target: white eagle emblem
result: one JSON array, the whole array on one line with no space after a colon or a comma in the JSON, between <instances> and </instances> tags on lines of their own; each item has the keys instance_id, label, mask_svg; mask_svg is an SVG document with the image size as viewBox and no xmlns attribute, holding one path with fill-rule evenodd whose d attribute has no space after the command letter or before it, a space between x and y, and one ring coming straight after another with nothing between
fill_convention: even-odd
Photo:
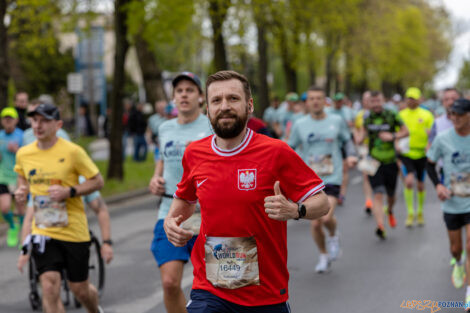
<instances>
[{"instance_id":1,"label":"white eagle emblem","mask_svg":"<svg viewBox=\"0 0 470 313\"><path fill-rule=\"evenodd\" d=\"M252 190L256 188L256 173L257 175L256 169L239 169L238 172L238 188L241 190Z\"/></svg>"}]
</instances>

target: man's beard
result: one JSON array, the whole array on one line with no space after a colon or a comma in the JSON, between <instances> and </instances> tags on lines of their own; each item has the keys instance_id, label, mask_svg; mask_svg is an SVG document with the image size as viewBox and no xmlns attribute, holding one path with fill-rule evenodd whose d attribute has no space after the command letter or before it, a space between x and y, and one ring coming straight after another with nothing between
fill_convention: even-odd
<instances>
[{"instance_id":1,"label":"man's beard","mask_svg":"<svg viewBox=\"0 0 470 313\"><path fill-rule=\"evenodd\" d=\"M228 139L237 137L244 129L246 125L248 118L249 110L247 105L246 109L245 114L239 116L234 113L228 112L221 112L214 118L210 117L210 121L213 129L217 136L224 139ZM226 124L220 124L219 121L222 118L227 118L225 117L234 118L234 122L230 122L229 124L225 123Z\"/></svg>"}]
</instances>

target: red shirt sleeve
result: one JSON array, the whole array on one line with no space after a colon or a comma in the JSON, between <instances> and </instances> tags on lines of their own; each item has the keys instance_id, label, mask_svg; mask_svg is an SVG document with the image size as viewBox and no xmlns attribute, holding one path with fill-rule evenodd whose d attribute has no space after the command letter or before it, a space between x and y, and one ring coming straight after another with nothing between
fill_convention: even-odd
<instances>
[{"instance_id":1,"label":"red shirt sleeve","mask_svg":"<svg viewBox=\"0 0 470 313\"><path fill-rule=\"evenodd\" d=\"M188 163L189 163L190 156L188 156L190 153L187 148L183 156L182 163L184 172L181 181L177 185L177 189L174 195L175 198L182 199L192 204L197 202L196 190L193 179L192 175L192 171Z\"/></svg>"},{"instance_id":2,"label":"red shirt sleeve","mask_svg":"<svg viewBox=\"0 0 470 313\"><path fill-rule=\"evenodd\" d=\"M305 201L309 197L324 189L324 184L321 178L300 158L296 152L283 142L279 150L280 150L277 160L278 164L277 165L278 170L277 175L280 185L281 190L286 197L291 200L298 203Z\"/></svg>"}]
</instances>

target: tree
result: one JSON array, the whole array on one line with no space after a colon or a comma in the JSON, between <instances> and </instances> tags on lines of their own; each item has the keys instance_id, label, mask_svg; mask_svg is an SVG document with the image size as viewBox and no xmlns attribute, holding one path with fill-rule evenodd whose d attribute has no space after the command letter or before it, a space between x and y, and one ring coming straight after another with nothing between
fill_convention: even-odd
<instances>
[{"instance_id":1,"label":"tree","mask_svg":"<svg viewBox=\"0 0 470 313\"><path fill-rule=\"evenodd\" d=\"M468 60L465 60L460 70L459 76L457 84L457 88L458 88L463 91L469 91L470 89L470 59L466 59Z\"/></svg>"},{"instance_id":2,"label":"tree","mask_svg":"<svg viewBox=\"0 0 470 313\"><path fill-rule=\"evenodd\" d=\"M227 11L230 6L230 0L209 0L209 14L211 21L212 25L213 49L214 59L214 63L215 71L225 70L229 69L229 65L227 59L227 55L225 46L225 42L223 32L223 25L225 18L227 14Z\"/></svg>"},{"instance_id":3,"label":"tree","mask_svg":"<svg viewBox=\"0 0 470 313\"><path fill-rule=\"evenodd\" d=\"M122 180L124 176L123 166L122 135L123 137L122 122L123 108L122 104L123 96L123 89L125 82L125 71L124 67L126 54L129 47L129 42L127 39L127 11L124 7L132 0L115 0L115 6L114 19L116 44L115 45L114 70L113 81L113 87L111 97L111 122L110 145L110 157L107 176L108 179L115 179Z\"/></svg>"},{"instance_id":4,"label":"tree","mask_svg":"<svg viewBox=\"0 0 470 313\"><path fill-rule=\"evenodd\" d=\"M8 100L8 83L10 75L9 70L8 51L8 47L7 30L5 24L2 22L0 25L0 87L0 110L7 106ZM7 8L7 0L0 0L0 21L5 21L4 20Z\"/></svg>"}]
</instances>

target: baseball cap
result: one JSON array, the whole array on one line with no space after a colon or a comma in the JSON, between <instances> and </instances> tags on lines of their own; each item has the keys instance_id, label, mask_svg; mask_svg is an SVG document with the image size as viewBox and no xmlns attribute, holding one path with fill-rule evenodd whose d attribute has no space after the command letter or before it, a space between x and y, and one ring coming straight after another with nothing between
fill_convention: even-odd
<instances>
[{"instance_id":1,"label":"baseball cap","mask_svg":"<svg viewBox=\"0 0 470 313\"><path fill-rule=\"evenodd\" d=\"M200 80L198 76L193 73L188 71L184 71L179 74L173 79L172 84L173 88L175 88L178 83L179 82L184 79L188 80L196 84L200 92L202 93L202 89Z\"/></svg>"},{"instance_id":2,"label":"baseball cap","mask_svg":"<svg viewBox=\"0 0 470 313\"><path fill-rule=\"evenodd\" d=\"M60 120L60 114L58 108L51 104L47 103L41 103L41 104L37 106L35 110L28 113L27 115L30 117L35 115L36 114L42 115L44 117L49 120Z\"/></svg>"},{"instance_id":3,"label":"baseball cap","mask_svg":"<svg viewBox=\"0 0 470 313\"><path fill-rule=\"evenodd\" d=\"M307 92L303 92L305 93L302 93L301 97L301 101L306 101L307 99Z\"/></svg>"},{"instance_id":4,"label":"baseball cap","mask_svg":"<svg viewBox=\"0 0 470 313\"><path fill-rule=\"evenodd\" d=\"M344 99L345 95L343 93L339 92L335 94L333 99L336 101L339 101Z\"/></svg>"},{"instance_id":5,"label":"baseball cap","mask_svg":"<svg viewBox=\"0 0 470 313\"><path fill-rule=\"evenodd\" d=\"M0 115L2 118L5 117L10 117L16 119L18 118L18 114L15 108L11 107L6 107L1 111Z\"/></svg>"},{"instance_id":6,"label":"baseball cap","mask_svg":"<svg viewBox=\"0 0 470 313\"><path fill-rule=\"evenodd\" d=\"M286 101L299 101L299 97L297 93L293 92L289 92L286 96Z\"/></svg>"},{"instance_id":7,"label":"baseball cap","mask_svg":"<svg viewBox=\"0 0 470 313\"><path fill-rule=\"evenodd\" d=\"M411 87L409 88L408 88L405 94L406 99L407 98L411 98L417 100L419 100L421 97L421 93L420 89L419 89L415 87Z\"/></svg>"},{"instance_id":8,"label":"baseball cap","mask_svg":"<svg viewBox=\"0 0 470 313\"><path fill-rule=\"evenodd\" d=\"M470 100L464 98L460 98L455 101L450 108L450 111L459 114L463 114L469 112L470 112Z\"/></svg>"}]
</instances>

